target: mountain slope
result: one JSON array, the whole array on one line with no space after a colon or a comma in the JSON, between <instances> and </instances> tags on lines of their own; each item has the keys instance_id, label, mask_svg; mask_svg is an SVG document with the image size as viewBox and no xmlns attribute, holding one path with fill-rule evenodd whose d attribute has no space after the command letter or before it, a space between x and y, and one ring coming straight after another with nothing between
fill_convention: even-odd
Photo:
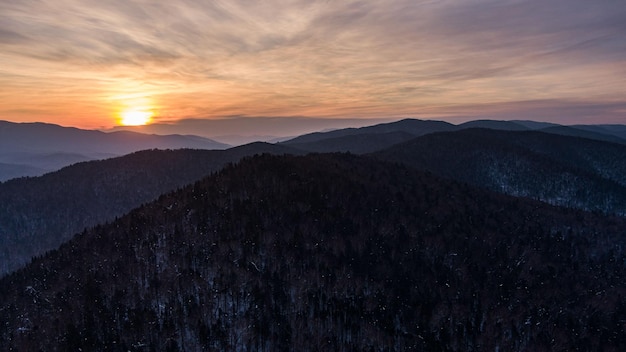
<instances>
[{"instance_id":1,"label":"mountain slope","mask_svg":"<svg viewBox=\"0 0 626 352\"><path fill-rule=\"evenodd\" d=\"M581 138L577 138L531 131L519 132L475 129L427 135L373 154L376 158L402 163L443 176L512 195L535 198L554 204L577 208L622 214L626 214L626 158L626 146Z\"/></svg>"},{"instance_id":2,"label":"mountain slope","mask_svg":"<svg viewBox=\"0 0 626 352\"><path fill-rule=\"evenodd\" d=\"M542 132L550 133L568 136L578 137L603 141L614 143L626 144L626 140L606 132L605 133L582 129L574 127L568 126L554 126L539 130Z\"/></svg>"},{"instance_id":3,"label":"mountain slope","mask_svg":"<svg viewBox=\"0 0 626 352\"><path fill-rule=\"evenodd\" d=\"M571 127L596 133L613 135L626 141L626 125L610 124L601 124L597 125L575 125Z\"/></svg>"},{"instance_id":4,"label":"mountain slope","mask_svg":"<svg viewBox=\"0 0 626 352\"><path fill-rule=\"evenodd\" d=\"M122 157L98 161L80 163L40 177L11 180L0 184L0 276L24 264L33 256L55 248L81 230L115 218L146 202L153 200L162 194L195 181L219 169L229 162L234 162L245 156L261 153L281 154L293 151L286 147L262 143L255 143L223 151L197 150L153 150L138 152Z\"/></svg>"},{"instance_id":5,"label":"mountain slope","mask_svg":"<svg viewBox=\"0 0 626 352\"><path fill-rule=\"evenodd\" d=\"M0 345L9 350L141 350L200 351L204 350L379 351L431 350L442 351L493 350L624 350L626 342L622 320L626 310L623 299L624 221L549 207L541 203L495 195L393 165L345 155L316 155L305 157L258 157L246 160L182 190L164 196L110 224L87 231L59 249L0 281Z\"/></svg>"},{"instance_id":6,"label":"mountain slope","mask_svg":"<svg viewBox=\"0 0 626 352\"><path fill-rule=\"evenodd\" d=\"M392 146L415 138L415 135L407 132L398 131L396 132L374 133L369 133L349 135L338 137L333 137L318 141L298 143L286 143L291 147L311 152L349 152L357 154L362 154L369 153L388 148Z\"/></svg>"},{"instance_id":7,"label":"mountain slope","mask_svg":"<svg viewBox=\"0 0 626 352\"><path fill-rule=\"evenodd\" d=\"M282 143L289 145L297 145L318 143L330 139L349 136L362 135L384 134L398 132L408 133L414 136L419 136L430 133L442 131L447 131L454 130L454 125L441 121L410 119L405 119L399 121L358 128L351 128L336 130L328 132L319 132L303 135Z\"/></svg>"},{"instance_id":8,"label":"mountain slope","mask_svg":"<svg viewBox=\"0 0 626 352\"><path fill-rule=\"evenodd\" d=\"M304 150L314 152L350 152L360 154L370 153L388 148L394 145L408 141L411 137L417 137L438 132L449 132L477 128L507 131L541 130L543 132L625 144L626 142L619 134L626 130L626 126L617 125L579 126L570 127L541 122L529 121L518 121L476 120L470 121L457 125L453 125L446 122L431 120L404 119L399 121L359 128L342 129L329 132L320 132L300 136L281 143Z\"/></svg>"},{"instance_id":9,"label":"mountain slope","mask_svg":"<svg viewBox=\"0 0 626 352\"><path fill-rule=\"evenodd\" d=\"M461 124L457 126L457 129L482 128L499 130L516 131L522 131L530 129L522 124L512 121L488 120L473 120Z\"/></svg>"},{"instance_id":10,"label":"mountain slope","mask_svg":"<svg viewBox=\"0 0 626 352\"><path fill-rule=\"evenodd\" d=\"M525 127L531 130L538 130L547 128L549 127L560 126L562 126L557 124L545 122L526 120L512 120L509 122L513 122L517 124Z\"/></svg>"},{"instance_id":11,"label":"mountain slope","mask_svg":"<svg viewBox=\"0 0 626 352\"><path fill-rule=\"evenodd\" d=\"M176 135L151 135L127 131L120 131L108 133L94 130L86 130L43 123L14 123L0 120L0 149L8 151L40 151L57 152L106 153L121 155L140 150L158 148L162 149L175 148L224 149L228 146L203 137Z\"/></svg>"},{"instance_id":12,"label":"mountain slope","mask_svg":"<svg viewBox=\"0 0 626 352\"><path fill-rule=\"evenodd\" d=\"M0 120L0 162L24 165L49 171L57 170L63 167L79 161L99 159L105 157L118 156L141 150L152 149L176 149L183 148L206 149L224 149L230 146L206 138L195 136L169 135L150 135L125 131L106 133L100 131L63 127L57 125L40 123L14 123ZM25 174L19 176L34 176L31 174Z\"/></svg>"},{"instance_id":13,"label":"mountain slope","mask_svg":"<svg viewBox=\"0 0 626 352\"><path fill-rule=\"evenodd\" d=\"M30 165L26 165L6 163L0 163L0 182L14 178L28 176L35 176L43 174L47 171L46 170L36 167Z\"/></svg>"}]
</instances>

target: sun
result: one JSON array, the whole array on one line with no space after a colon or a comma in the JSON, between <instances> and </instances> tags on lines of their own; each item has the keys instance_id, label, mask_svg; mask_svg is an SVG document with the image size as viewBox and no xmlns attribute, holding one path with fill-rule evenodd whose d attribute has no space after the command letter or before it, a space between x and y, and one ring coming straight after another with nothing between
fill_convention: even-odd
<instances>
[{"instance_id":1,"label":"sun","mask_svg":"<svg viewBox=\"0 0 626 352\"><path fill-rule=\"evenodd\" d=\"M153 116L153 112L145 110L126 110L121 113L121 124L127 126L138 126L145 125L151 121L151 117Z\"/></svg>"}]
</instances>

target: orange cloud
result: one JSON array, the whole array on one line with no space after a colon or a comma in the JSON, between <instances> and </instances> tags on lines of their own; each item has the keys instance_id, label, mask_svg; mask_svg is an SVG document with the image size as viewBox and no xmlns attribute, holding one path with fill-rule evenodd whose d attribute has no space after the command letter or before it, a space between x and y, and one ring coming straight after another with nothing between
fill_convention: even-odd
<instances>
[{"instance_id":1,"label":"orange cloud","mask_svg":"<svg viewBox=\"0 0 626 352\"><path fill-rule=\"evenodd\" d=\"M15 121L44 121L91 128L115 125L121 109L151 109L157 122L197 117L262 116L373 117L442 115L453 109L457 114L481 113L473 109L462 111L463 107L491 106L533 100L609 103L624 102L626 67L625 27L626 11L618 2L575 0L537 1L429 1L395 0L376 2L314 2L301 0L250 2L171 1L151 4L137 1L15 1L0 2L0 116Z\"/></svg>"}]
</instances>

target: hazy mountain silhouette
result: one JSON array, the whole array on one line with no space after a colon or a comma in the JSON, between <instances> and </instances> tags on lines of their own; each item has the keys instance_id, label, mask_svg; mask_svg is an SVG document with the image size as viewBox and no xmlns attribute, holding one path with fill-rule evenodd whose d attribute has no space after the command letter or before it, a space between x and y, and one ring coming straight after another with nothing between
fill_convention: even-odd
<instances>
[{"instance_id":1,"label":"hazy mountain silhouette","mask_svg":"<svg viewBox=\"0 0 626 352\"><path fill-rule=\"evenodd\" d=\"M32 152L6 152L6 150L0 154L0 160L11 163L9 167L0 169L0 182L8 180L12 178L21 177L28 177L39 176L51 171L57 170L64 166L80 162L98 159L103 159L116 156L115 154L93 153L86 155L77 153L63 152L50 153L45 151ZM18 172L10 172L14 170Z\"/></svg>"},{"instance_id":2,"label":"hazy mountain silhouette","mask_svg":"<svg viewBox=\"0 0 626 352\"><path fill-rule=\"evenodd\" d=\"M592 130L581 129L577 127L565 126L554 126L546 128L539 130L542 132L563 135L597 140L615 143L626 144L626 140L612 134L606 133L596 132Z\"/></svg>"},{"instance_id":3,"label":"hazy mountain silhouette","mask_svg":"<svg viewBox=\"0 0 626 352\"><path fill-rule=\"evenodd\" d=\"M166 134L198 135L229 144L236 145L244 144L256 141L264 141L268 142L290 136L296 136L317 131L351 127L358 127L390 121L390 119L380 118L367 119L357 118L321 118L298 116L279 117L275 116L230 116L219 118L192 118L162 123L155 123L143 126L118 126L111 130L128 130L145 133Z\"/></svg>"},{"instance_id":4,"label":"hazy mountain silhouette","mask_svg":"<svg viewBox=\"0 0 626 352\"><path fill-rule=\"evenodd\" d=\"M281 154L286 152L299 153L286 147L264 143L254 143L249 145L223 150L153 150L137 152L123 157L79 163L40 177L15 179L0 184L0 276L15 269L29 261L31 257L55 248L81 230L111 220L146 202L156 199L159 195L190 183L222 168L225 164L236 161L245 156L261 153Z\"/></svg>"},{"instance_id":5,"label":"hazy mountain silhouette","mask_svg":"<svg viewBox=\"0 0 626 352\"><path fill-rule=\"evenodd\" d=\"M85 130L42 123L14 123L0 120L0 162L31 167L30 171L37 169L52 171L76 162L124 155L136 151L155 148L162 149L192 148L199 149L224 149L230 146L197 136L167 135L150 135L133 132L121 131L108 133L92 130ZM32 171L19 176L33 176ZM8 178L0 178L1 182Z\"/></svg>"},{"instance_id":6,"label":"hazy mountain silhouette","mask_svg":"<svg viewBox=\"0 0 626 352\"><path fill-rule=\"evenodd\" d=\"M317 142L328 139L333 138L357 135L378 134L383 134L395 132L404 132L415 136L419 136L434 132L454 130L454 125L446 122L430 120L406 119L399 121L358 128L351 128L335 130L327 132L319 132L303 135L282 143L290 145L296 145L306 143Z\"/></svg>"},{"instance_id":7,"label":"hazy mountain silhouette","mask_svg":"<svg viewBox=\"0 0 626 352\"><path fill-rule=\"evenodd\" d=\"M574 125L575 128L601 134L607 134L615 136L620 138L626 141L626 125L606 124L601 124L597 125Z\"/></svg>"},{"instance_id":8,"label":"hazy mountain silhouette","mask_svg":"<svg viewBox=\"0 0 626 352\"><path fill-rule=\"evenodd\" d=\"M516 122L511 121L489 120L474 120L457 125L457 129L478 128L482 128L500 130L518 131L529 130L530 128Z\"/></svg>"},{"instance_id":9,"label":"hazy mountain silhouette","mask_svg":"<svg viewBox=\"0 0 626 352\"><path fill-rule=\"evenodd\" d=\"M108 133L67 128L55 125L39 123L21 124L0 121L0 163L7 164L0 171L0 182L17 176L37 176L80 161L99 159L127 154L134 151L156 148L163 149L193 148L198 149L225 149L226 145L202 137L186 135L151 135L122 131ZM319 152L327 152L344 151L361 154L381 150L425 134L479 127L502 130L542 129L546 132L622 143L626 144L626 126L618 125L584 125L570 127L534 121L507 121L477 120L455 125L442 121L406 119L399 121L358 128L351 128L312 133L293 138L262 136L228 136L224 137L238 144L255 138L268 139L306 151ZM196 126L197 133L204 133L201 128L215 124L223 127L233 123L242 123L241 119L213 121L187 121L188 127ZM169 125L150 126L166 134ZM261 119L274 125L285 119ZM304 123L307 119L295 119Z\"/></svg>"},{"instance_id":10,"label":"hazy mountain silhouette","mask_svg":"<svg viewBox=\"0 0 626 352\"><path fill-rule=\"evenodd\" d=\"M557 208L537 202L494 194L407 168L348 155L313 155L305 157L257 157L245 160L195 184L166 195L109 224L87 231L45 256L0 281L0 345L7 350L132 350L203 351L207 350L336 351L600 350L615 351L626 349L623 319L626 314L623 285L625 252L624 220Z\"/></svg>"},{"instance_id":11,"label":"hazy mountain silhouette","mask_svg":"<svg viewBox=\"0 0 626 352\"><path fill-rule=\"evenodd\" d=\"M29 165L13 164L0 162L0 182L10 179L19 177L30 176L35 176L44 174L48 170Z\"/></svg>"},{"instance_id":12,"label":"hazy mountain silhouette","mask_svg":"<svg viewBox=\"0 0 626 352\"><path fill-rule=\"evenodd\" d=\"M626 144L626 139L622 139L617 135L622 131L619 124L612 127L613 132L609 132L605 124L600 126L593 131L547 123L531 121L507 121L479 120L471 121L458 125L454 125L441 121L407 119L399 121L359 128L353 128L306 134L281 143L304 150L314 152L348 152L363 154L385 149L397 144L405 142L415 137L437 132L445 132L456 131L471 128L481 128L510 131L540 130L548 133L581 137L603 141L616 142ZM626 126L622 126L625 133L626 135Z\"/></svg>"},{"instance_id":13,"label":"hazy mountain silhouette","mask_svg":"<svg viewBox=\"0 0 626 352\"><path fill-rule=\"evenodd\" d=\"M525 127L531 130L538 130L550 127L557 126L561 126L561 125L553 123L543 122L539 121L523 120L512 120L509 122L513 122L517 124Z\"/></svg>"},{"instance_id":14,"label":"hazy mountain silhouette","mask_svg":"<svg viewBox=\"0 0 626 352\"><path fill-rule=\"evenodd\" d=\"M577 208L622 214L626 214L626 158L626 146L617 144L532 131L520 132L479 129L469 129L453 132L430 134L373 154L377 158L402 163L446 177L508 194L533 198L554 204Z\"/></svg>"},{"instance_id":15,"label":"hazy mountain silhouette","mask_svg":"<svg viewBox=\"0 0 626 352\"><path fill-rule=\"evenodd\" d=\"M412 138L434 132L454 130L455 126L446 122L440 121L410 119L406 119L394 122L381 124L359 128L352 128L336 130L327 132L319 132L300 136L281 143L297 148L308 151L319 152L349 152L361 154L383 149L399 143L404 142Z\"/></svg>"},{"instance_id":16,"label":"hazy mountain silhouette","mask_svg":"<svg viewBox=\"0 0 626 352\"><path fill-rule=\"evenodd\" d=\"M302 143L297 143L289 142L284 144L292 147L311 152L349 152L359 154L369 153L384 149L402 142L408 141L416 137L416 135L401 131L393 132L355 134Z\"/></svg>"}]
</instances>

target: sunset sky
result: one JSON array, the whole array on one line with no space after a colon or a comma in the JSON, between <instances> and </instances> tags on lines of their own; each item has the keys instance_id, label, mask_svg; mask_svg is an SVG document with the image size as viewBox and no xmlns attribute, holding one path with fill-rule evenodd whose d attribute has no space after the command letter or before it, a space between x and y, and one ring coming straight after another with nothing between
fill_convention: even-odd
<instances>
[{"instance_id":1,"label":"sunset sky","mask_svg":"<svg viewBox=\"0 0 626 352\"><path fill-rule=\"evenodd\" d=\"M42 121L83 128L112 128L124 118L151 119L155 123L173 123L181 119L216 119L233 117L398 118L408 117L445 119L452 122L473 118L526 119L566 123L626 123L626 2L622 0L487 0L291 1L107 0L1 0L0 5L0 120L19 122Z\"/></svg>"}]
</instances>

